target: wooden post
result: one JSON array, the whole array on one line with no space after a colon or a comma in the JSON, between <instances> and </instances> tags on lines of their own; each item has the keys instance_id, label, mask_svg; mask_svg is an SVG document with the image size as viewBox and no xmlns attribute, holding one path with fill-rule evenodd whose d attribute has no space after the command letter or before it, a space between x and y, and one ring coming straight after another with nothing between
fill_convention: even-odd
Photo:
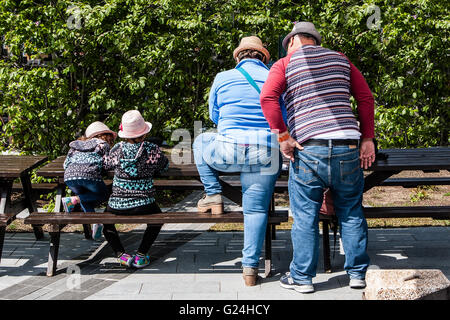
<instances>
[{"instance_id":1,"label":"wooden post","mask_svg":"<svg viewBox=\"0 0 450 320\"><path fill-rule=\"evenodd\" d=\"M322 220L322 224L323 228L322 229L323 235L323 239L322 243L323 247L324 270L327 273L331 273L330 251L329 236L329 222L326 220Z\"/></svg>"},{"instance_id":2,"label":"wooden post","mask_svg":"<svg viewBox=\"0 0 450 320\"><path fill-rule=\"evenodd\" d=\"M0 229L0 263L1 261L2 254L4 241L6 226L1 226Z\"/></svg>"},{"instance_id":3,"label":"wooden post","mask_svg":"<svg viewBox=\"0 0 450 320\"><path fill-rule=\"evenodd\" d=\"M267 224L265 238L265 278L269 277L271 275L272 261L272 249L270 224Z\"/></svg>"},{"instance_id":4,"label":"wooden post","mask_svg":"<svg viewBox=\"0 0 450 320\"><path fill-rule=\"evenodd\" d=\"M91 225L89 224L83 224L83 227L85 239L93 239L92 236L92 232Z\"/></svg>"},{"instance_id":5,"label":"wooden post","mask_svg":"<svg viewBox=\"0 0 450 320\"><path fill-rule=\"evenodd\" d=\"M47 275L48 277L54 276L55 273L57 268L57 264L59 248L60 240L60 229L59 225L51 225L49 235L50 233L50 245L48 262Z\"/></svg>"},{"instance_id":6,"label":"wooden post","mask_svg":"<svg viewBox=\"0 0 450 320\"><path fill-rule=\"evenodd\" d=\"M28 173L24 173L26 174L21 175L20 179L21 179L22 186L25 199L25 204L28 209L29 213L35 212L36 210L34 204L34 199L32 187L30 177ZM44 236L42 225L32 225L35 236L37 240L42 239Z\"/></svg>"},{"instance_id":7,"label":"wooden post","mask_svg":"<svg viewBox=\"0 0 450 320\"><path fill-rule=\"evenodd\" d=\"M275 214L275 205L274 194L273 192L269 209L269 213L268 215L270 216ZM270 224L271 230L271 239L274 240L276 239L276 224L272 224L271 226Z\"/></svg>"},{"instance_id":8,"label":"wooden post","mask_svg":"<svg viewBox=\"0 0 450 320\"><path fill-rule=\"evenodd\" d=\"M57 193L55 199L55 205L54 212L62 212L62 208L61 207L62 205L61 200L65 195L65 184L59 181L58 184L57 189Z\"/></svg>"}]
</instances>

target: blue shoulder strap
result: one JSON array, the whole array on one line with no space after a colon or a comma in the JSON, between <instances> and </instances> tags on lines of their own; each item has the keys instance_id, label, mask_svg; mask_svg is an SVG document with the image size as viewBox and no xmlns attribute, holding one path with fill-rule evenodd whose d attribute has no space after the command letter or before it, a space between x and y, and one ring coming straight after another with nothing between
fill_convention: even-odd
<instances>
[{"instance_id":1,"label":"blue shoulder strap","mask_svg":"<svg viewBox=\"0 0 450 320\"><path fill-rule=\"evenodd\" d=\"M255 82L251 76L241 67L240 67L236 69L241 72L250 84L251 85L256 89L259 94L262 92Z\"/></svg>"}]
</instances>

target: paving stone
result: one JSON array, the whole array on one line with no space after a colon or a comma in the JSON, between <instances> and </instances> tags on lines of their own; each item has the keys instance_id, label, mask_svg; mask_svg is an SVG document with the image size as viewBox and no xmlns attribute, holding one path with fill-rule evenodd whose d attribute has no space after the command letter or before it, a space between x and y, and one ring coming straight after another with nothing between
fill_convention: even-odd
<instances>
[{"instance_id":1,"label":"paving stone","mask_svg":"<svg viewBox=\"0 0 450 320\"><path fill-rule=\"evenodd\" d=\"M95 295L99 294L106 295L104 294L111 295L124 295L122 296L131 295L135 295L139 294L142 286L142 283L138 282L139 281L136 281L132 282L116 282L102 290L95 293Z\"/></svg>"},{"instance_id":2,"label":"paving stone","mask_svg":"<svg viewBox=\"0 0 450 320\"><path fill-rule=\"evenodd\" d=\"M156 293L166 292L179 293L184 293L188 292L197 293L220 293L220 285L219 281L174 281L169 279L164 281L158 280L150 281L143 283L141 290L141 294Z\"/></svg>"}]
</instances>

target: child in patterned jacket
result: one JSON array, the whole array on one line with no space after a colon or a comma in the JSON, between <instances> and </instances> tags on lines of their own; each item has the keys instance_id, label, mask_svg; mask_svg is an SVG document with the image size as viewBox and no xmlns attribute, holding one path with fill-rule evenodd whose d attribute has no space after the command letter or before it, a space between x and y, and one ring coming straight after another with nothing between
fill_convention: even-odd
<instances>
[{"instance_id":1,"label":"child in patterned jacket","mask_svg":"<svg viewBox=\"0 0 450 320\"><path fill-rule=\"evenodd\" d=\"M64 179L65 183L76 195L62 198L62 203L66 212L70 212L74 210L75 206L79 204L84 212L94 212L95 206L108 199L108 190L102 178L103 170L103 157L109 154L110 146L114 141L117 134L109 129L104 123L97 121L88 126L85 132L85 136L77 140L73 141L69 144L70 149L64 163ZM102 224L94 224L92 230L92 236L94 240L98 240L101 236L102 232Z\"/></svg>"},{"instance_id":2,"label":"child in patterned jacket","mask_svg":"<svg viewBox=\"0 0 450 320\"><path fill-rule=\"evenodd\" d=\"M107 211L115 214L138 215L160 213L161 211L154 198L155 192L153 185L153 176L162 171L167 170L169 163L167 158L161 151L158 146L145 140L146 136L152 127L151 123L145 121L138 110L131 110L123 114L119 132L119 137L125 140L116 144L111 150L108 156L104 158L104 165L107 170L115 169L111 195L108 202ZM131 255L126 252L120 240L119 235L114 225L105 224L103 232L106 239L111 246L120 264L129 267L142 268L147 266L150 262L148 253L162 226L161 224L155 225L148 224L139 247L135 255Z\"/></svg>"}]
</instances>

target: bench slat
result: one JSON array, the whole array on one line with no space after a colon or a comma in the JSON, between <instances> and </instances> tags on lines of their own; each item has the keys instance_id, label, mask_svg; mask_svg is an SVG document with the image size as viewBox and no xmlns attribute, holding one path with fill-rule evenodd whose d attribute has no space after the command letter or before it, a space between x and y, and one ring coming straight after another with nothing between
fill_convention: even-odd
<instances>
[{"instance_id":1,"label":"bench slat","mask_svg":"<svg viewBox=\"0 0 450 320\"><path fill-rule=\"evenodd\" d=\"M420 217L443 218L450 218L450 206L408 206L406 207L364 207L364 214L366 218L413 218Z\"/></svg>"},{"instance_id":2,"label":"bench slat","mask_svg":"<svg viewBox=\"0 0 450 320\"><path fill-rule=\"evenodd\" d=\"M24 219L24 223L29 224L91 224L95 223L112 224L153 224L176 223L220 223L243 222L243 214L239 211L234 211L219 215L203 214L195 212L167 212L155 214L143 215L117 215L110 213L46 213L34 212ZM288 221L288 210L279 210L273 215L269 217L269 223L279 223Z\"/></svg>"}]
</instances>

